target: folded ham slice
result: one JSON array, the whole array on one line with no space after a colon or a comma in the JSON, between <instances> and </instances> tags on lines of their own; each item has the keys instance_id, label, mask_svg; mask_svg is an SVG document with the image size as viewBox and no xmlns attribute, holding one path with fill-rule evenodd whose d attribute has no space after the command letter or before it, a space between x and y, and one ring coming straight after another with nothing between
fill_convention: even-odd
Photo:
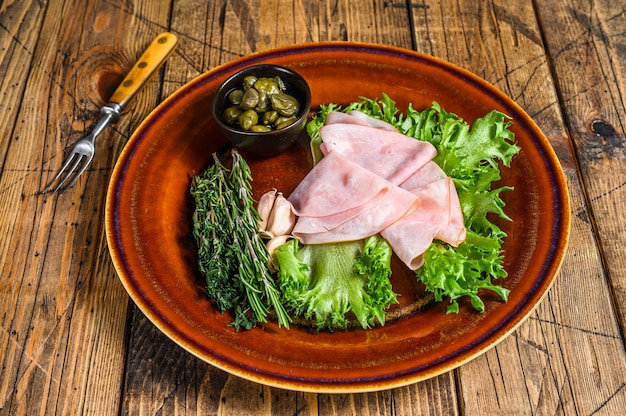
<instances>
[{"instance_id":1,"label":"folded ham slice","mask_svg":"<svg viewBox=\"0 0 626 416\"><path fill-rule=\"evenodd\" d=\"M390 192L377 203L368 204L355 216L332 228L328 227L327 217L300 217L291 233L305 244L318 244L335 242L359 240L380 233L385 229L418 209L421 202L415 195L398 187L392 187Z\"/></svg>"},{"instance_id":2,"label":"folded ham slice","mask_svg":"<svg viewBox=\"0 0 626 416\"><path fill-rule=\"evenodd\" d=\"M397 131L393 125L365 114L359 111L354 110L347 113L335 111L328 113L325 125L342 123L347 124L355 124L372 127L384 130Z\"/></svg>"},{"instance_id":3,"label":"folded ham slice","mask_svg":"<svg viewBox=\"0 0 626 416\"><path fill-rule=\"evenodd\" d=\"M360 124L339 123L327 124L321 128L320 133L323 143L321 147L322 153L326 155L332 152L338 152L345 157L396 185L400 184L429 161L436 155L436 149L429 143L416 140L406 136L394 130L384 130Z\"/></svg>"},{"instance_id":4,"label":"folded ham slice","mask_svg":"<svg viewBox=\"0 0 626 416\"><path fill-rule=\"evenodd\" d=\"M392 186L388 183L365 169L346 159L336 152L328 155L321 159L297 186L288 198L293 205L296 215L318 217L331 216L340 212L345 212L351 209L360 207L377 197L379 193L389 193Z\"/></svg>"},{"instance_id":5,"label":"folded ham slice","mask_svg":"<svg viewBox=\"0 0 626 416\"><path fill-rule=\"evenodd\" d=\"M292 203L298 219L292 233L305 244L314 244L356 240L380 233L390 244L394 252L410 269L418 269L423 263L423 254L435 238L456 246L465 239L466 232L461 208L453 181L432 160L436 155L436 149L429 143L416 140L401 134L391 125L358 112L345 113L331 112L320 132L324 157L309 173L288 198Z\"/></svg>"},{"instance_id":6,"label":"folded ham slice","mask_svg":"<svg viewBox=\"0 0 626 416\"><path fill-rule=\"evenodd\" d=\"M366 123L371 126L379 129L386 130L397 131L394 126L386 122L376 118L369 116L364 113L359 111L354 110L347 113L354 118L352 119L357 119Z\"/></svg>"},{"instance_id":7,"label":"folded ham slice","mask_svg":"<svg viewBox=\"0 0 626 416\"><path fill-rule=\"evenodd\" d=\"M332 152L323 158L300 183L288 198L293 205L298 219L292 233L306 244L315 244L331 242L358 240L378 233L394 222L416 210L421 201L412 193L396 186L342 156L336 152Z\"/></svg>"},{"instance_id":8,"label":"folded ham slice","mask_svg":"<svg viewBox=\"0 0 626 416\"><path fill-rule=\"evenodd\" d=\"M439 166L434 161L430 161L418 170L417 170L408 178L400 184L401 187L408 190L416 189L427 185L438 180L447 178L447 176Z\"/></svg>"},{"instance_id":9,"label":"folded ham slice","mask_svg":"<svg viewBox=\"0 0 626 416\"><path fill-rule=\"evenodd\" d=\"M434 238L456 246L465 240L466 233L462 211L459 200L453 180L447 176L436 163L431 161L415 173L399 186L411 192L423 201L423 206L418 215L413 214L411 218L441 225ZM409 220L405 217L403 221Z\"/></svg>"},{"instance_id":10,"label":"folded ham slice","mask_svg":"<svg viewBox=\"0 0 626 416\"><path fill-rule=\"evenodd\" d=\"M418 269L423 263L423 254L434 239L444 241L451 245L456 246L465 240L466 232L464 225L462 212L454 184L435 163L423 167L424 172L417 171L411 178L400 186L407 189L421 199L422 203L419 209L395 222L381 232L381 236L387 240L398 257L412 270Z\"/></svg>"}]
</instances>

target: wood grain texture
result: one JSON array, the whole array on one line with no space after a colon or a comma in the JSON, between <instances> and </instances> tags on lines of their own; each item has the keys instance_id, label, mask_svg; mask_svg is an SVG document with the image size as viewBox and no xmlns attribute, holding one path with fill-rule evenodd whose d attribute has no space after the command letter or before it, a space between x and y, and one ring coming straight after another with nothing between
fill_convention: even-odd
<instances>
[{"instance_id":1,"label":"wood grain texture","mask_svg":"<svg viewBox=\"0 0 626 416\"><path fill-rule=\"evenodd\" d=\"M561 5L546 1L541 3L539 18L545 30L546 47L552 60L555 80L563 113L580 168L585 201L580 201L574 211L578 224L593 227L599 251L592 250L592 241L581 247L581 268L573 268L569 278L571 290L582 294L578 303L571 302L565 307L577 308L579 316L563 315L561 323L580 330L573 334L569 344L580 348L580 353L568 359L569 376L574 380L584 380L584 383L572 383L573 396L578 398L576 410L581 413L621 413L626 405L626 370L622 361L626 313L626 262L623 255L626 242L626 229L623 225L623 199L626 194L626 128L624 124L626 110L624 74L626 69L626 37L623 29L626 25L625 8L608 1L589 3L578 0ZM598 298L595 293L598 287L608 287L608 297ZM603 264L603 273L595 273L590 263ZM557 33L557 27L564 28L566 32Z\"/></svg>"},{"instance_id":2,"label":"wood grain texture","mask_svg":"<svg viewBox=\"0 0 626 416\"><path fill-rule=\"evenodd\" d=\"M626 13L623 7L617 7L610 1L602 1L591 4L581 1L561 5L547 2L541 6L539 17L546 29L546 47L552 57L556 81L565 117L580 167L590 212L581 211L576 213L579 218L595 227L600 241L601 255L605 265L609 286L612 290L619 317L622 333L626 331L626 260L623 254L626 241L626 229L614 226L620 221L626 187L626 124L626 86L624 80L626 72ZM557 27L567 28L567 37L557 33Z\"/></svg>"},{"instance_id":3,"label":"wood grain texture","mask_svg":"<svg viewBox=\"0 0 626 416\"><path fill-rule=\"evenodd\" d=\"M626 223L622 212L626 202L626 81L626 3L622 0L574 1L338 0L236 0L200 1L52 0L45 2L7 0L0 3L0 371L0 415L60 414L133 415L179 414L280 415L552 414L575 415L621 414L626 406L626 268L623 254L626 241ZM532 116L551 142L566 173L573 213L569 249L555 285L530 318L494 349L452 372L406 387L364 394L310 394L267 387L229 375L188 354L161 333L130 302L111 265L104 233L105 194L109 176L123 145L141 121L160 101L203 71L250 53L284 45L329 40L346 40L387 44L428 53L464 67L496 85ZM61 164L65 148L90 130L100 109L152 38L167 29L177 35L180 43L174 55L127 106L120 121L99 138L96 159L76 186L63 195L41 195L37 192Z\"/></svg>"},{"instance_id":4,"label":"wood grain texture","mask_svg":"<svg viewBox=\"0 0 626 416\"><path fill-rule=\"evenodd\" d=\"M64 148L89 130L101 105L155 33L150 33L130 10L122 5L105 2L57 1L45 5L19 2L3 5L2 19L9 22L27 6L22 23L34 20L22 30L38 42L21 39L21 31L14 33L6 44L14 52L3 58L2 66L27 65L23 84L16 75L13 82L23 88L22 100L16 99L12 139L4 149L4 165L0 181L3 242L2 283L2 371L0 375L0 414L115 414L120 406L120 388L124 368L128 298L112 268L104 234L104 200L108 175L129 133L156 103L159 82L152 82L136 99L121 122L103 136L97 147L98 156L77 186L63 195L39 195L38 191L52 172L60 166ZM154 7L145 13L153 21L167 22L167 10ZM127 32L148 34L140 37L127 37Z\"/></svg>"},{"instance_id":5,"label":"wood grain texture","mask_svg":"<svg viewBox=\"0 0 626 416\"><path fill-rule=\"evenodd\" d=\"M592 414L596 412L616 412L626 404L624 355L622 339L613 309L609 308L612 294L605 284L606 275L599 257L604 255L595 248L593 227L579 215L573 221L567 258L553 289L531 318L511 337L491 351L458 370L464 411L468 414L477 414L487 407L499 414ZM573 47L581 36L565 37L561 28L571 27L564 15L539 3L537 10L549 20L542 25L534 20L535 11L531 3L511 1L469 6L449 7L448 2L429 2L427 7L415 8L417 47L466 68L496 85L525 109L543 130L555 149L567 176L573 207L584 207L587 191L579 181L569 133L582 125L561 113L578 110L571 107L571 100L564 104L560 95L567 87L556 88L551 64L544 54L544 39ZM589 87L580 82L582 75L571 71L570 62L556 66L568 75L569 89L575 88L577 95ZM602 60L598 57L579 67L589 71L598 70ZM624 172L622 159L619 174L616 166L613 186L619 188ZM618 264L616 276L623 275L623 256L612 261ZM624 230L621 239L610 239L606 244L623 247ZM603 219L602 225L610 228L611 220ZM597 74L597 83L601 83L602 74ZM610 373L609 379L597 378ZM576 310L576 314L558 313ZM504 369L501 362L510 363ZM602 157L603 169L607 161ZM574 365L583 361L587 365Z\"/></svg>"}]
</instances>

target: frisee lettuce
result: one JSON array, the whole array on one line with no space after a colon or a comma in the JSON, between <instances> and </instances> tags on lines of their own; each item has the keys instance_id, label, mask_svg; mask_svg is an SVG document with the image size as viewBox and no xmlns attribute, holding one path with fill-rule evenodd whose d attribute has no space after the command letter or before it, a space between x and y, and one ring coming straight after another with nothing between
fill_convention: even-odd
<instances>
[{"instance_id":1,"label":"frisee lettuce","mask_svg":"<svg viewBox=\"0 0 626 416\"><path fill-rule=\"evenodd\" d=\"M345 329L349 326L348 312L352 312L363 329L371 328L377 321L384 326L386 308L397 301L397 296L393 291L390 283L392 250L388 243L379 236L372 236L362 240L330 244L302 245L295 239L289 241L278 248L274 254L279 265L278 282L284 304L296 316L302 316L306 319L313 320L318 331L325 330Z\"/></svg>"},{"instance_id":2,"label":"frisee lettuce","mask_svg":"<svg viewBox=\"0 0 626 416\"><path fill-rule=\"evenodd\" d=\"M494 110L473 122L472 126L455 114L447 112L434 102L430 108L419 111L409 105L404 115L400 112L391 98L384 93L381 100L361 97L360 101L352 103L343 108L337 104L323 105L306 127L311 140L311 151L315 163L322 157L319 147L321 140L319 132L329 112L357 110L391 124L407 136L433 143L438 153L434 160L455 183L462 209L467 230L467 239L457 247L435 240L426 251L424 265L416 271L416 275L429 291L434 292L437 302L449 298L448 313L459 312L458 299L467 296L476 310L483 312L486 306L479 296L480 289L492 290L505 302L508 298L509 291L493 283L496 279L505 278L507 273L503 266L503 256L502 243L507 234L488 218L488 214L494 214L506 220L511 220L504 212L505 203L499 194L513 189L507 186L492 189L493 183L501 179L500 165L509 167L513 156L521 150L515 143L510 121L504 113Z\"/></svg>"}]
</instances>

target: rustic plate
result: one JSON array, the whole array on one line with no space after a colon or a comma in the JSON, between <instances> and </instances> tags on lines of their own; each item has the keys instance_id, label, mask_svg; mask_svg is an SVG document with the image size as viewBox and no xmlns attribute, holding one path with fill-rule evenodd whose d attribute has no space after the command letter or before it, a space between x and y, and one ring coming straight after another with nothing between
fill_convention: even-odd
<instances>
[{"instance_id":1,"label":"rustic plate","mask_svg":"<svg viewBox=\"0 0 626 416\"><path fill-rule=\"evenodd\" d=\"M106 210L106 229L109 247L117 273L134 302L157 327L186 350L221 369L250 380L281 388L320 392L361 392L397 387L432 377L457 367L489 349L513 331L545 296L562 262L569 235L570 211L565 179L552 147L530 117L508 97L487 82L449 63L411 51L386 46L352 43L315 43L282 48L246 56L202 74L169 97L147 117L128 142L114 170L109 187ZM455 112L470 122L495 108L509 115L514 122L513 130L522 149L510 168L503 171L504 182L515 187L515 191L503 194L513 221L500 224L509 235L505 243L505 266L510 276L501 282L512 291L507 304L485 293L486 313L480 314L463 304L459 314L445 315L445 305L438 304L417 313L411 303L422 295L420 287L404 269L394 262L393 285L402 297L388 324L372 329L316 334L303 328L281 329L274 323L250 331L236 332L228 325L232 316L220 314L203 294L202 280L197 271L194 246L190 230L193 205L188 192L191 176L207 167L213 151L225 150L226 143L210 116L211 103L218 86L230 75L244 67L261 63L273 63L291 67L304 76L313 92L313 109L323 103L348 103L362 96L373 98L388 94L404 109L410 103L419 110L437 101L448 111ZM274 186L288 192L307 171L309 162L306 146L296 145L278 158L248 160L253 169L255 193Z\"/></svg>"}]
</instances>

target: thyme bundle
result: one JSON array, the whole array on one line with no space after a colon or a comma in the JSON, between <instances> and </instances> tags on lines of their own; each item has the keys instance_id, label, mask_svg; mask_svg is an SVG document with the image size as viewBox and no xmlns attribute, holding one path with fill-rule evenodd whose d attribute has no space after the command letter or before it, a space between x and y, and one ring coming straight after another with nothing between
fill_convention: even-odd
<instances>
[{"instance_id":1,"label":"thyme bundle","mask_svg":"<svg viewBox=\"0 0 626 416\"><path fill-rule=\"evenodd\" d=\"M254 201L251 192L251 175L249 167L235 148L231 152L232 165L229 169L221 162L217 154L213 154L214 164L193 178L190 191L195 201L196 206L193 216L193 235L198 248L198 262L199 270L206 280L206 293L216 304L220 312L229 311L234 314L234 320L231 324L237 331L241 328L250 329L259 322L266 323L272 306L275 311L279 326L289 327L290 318L280 301L280 294L268 269L269 253L258 232L259 215L253 205Z\"/></svg>"}]
</instances>

